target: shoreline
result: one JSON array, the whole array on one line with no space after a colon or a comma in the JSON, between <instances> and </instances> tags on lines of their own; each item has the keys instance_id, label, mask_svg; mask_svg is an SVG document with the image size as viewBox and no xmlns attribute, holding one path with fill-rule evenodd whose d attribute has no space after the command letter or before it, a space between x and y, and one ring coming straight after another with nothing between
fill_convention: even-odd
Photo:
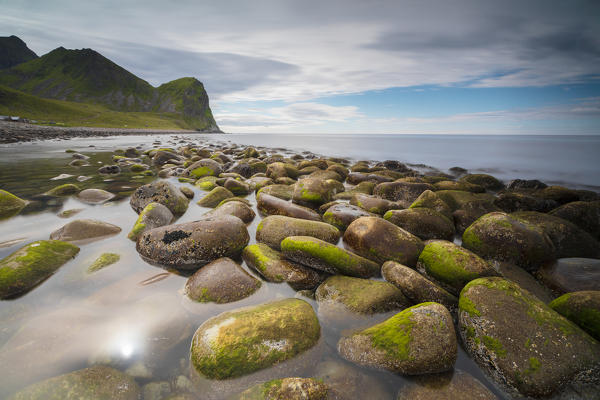
<instances>
[{"instance_id":1,"label":"shoreline","mask_svg":"<svg viewBox=\"0 0 600 400\"><path fill-rule=\"evenodd\" d=\"M67 127L38 125L18 122L0 121L0 144L5 144L43 140L58 139L68 139L78 137L98 137L115 136L138 135L182 134L215 134L223 132L188 130L171 130L149 129L115 128L87 127Z\"/></svg>"}]
</instances>

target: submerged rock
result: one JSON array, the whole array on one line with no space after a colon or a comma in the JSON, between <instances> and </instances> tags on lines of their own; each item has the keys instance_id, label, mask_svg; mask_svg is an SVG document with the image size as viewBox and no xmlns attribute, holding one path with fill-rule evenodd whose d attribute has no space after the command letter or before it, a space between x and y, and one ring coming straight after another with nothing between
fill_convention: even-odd
<instances>
[{"instance_id":1,"label":"submerged rock","mask_svg":"<svg viewBox=\"0 0 600 400\"><path fill-rule=\"evenodd\" d=\"M268 216L261 221L257 228L256 235L256 241L264 243L277 250L280 250L281 241L287 237L292 236L311 236L325 241L331 243L336 243L340 236L339 230L331 225L323 222L314 221L283 216Z\"/></svg>"},{"instance_id":2,"label":"submerged rock","mask_svg":"<svg viewBox=\"0 0 600 400\"><path fill-rule=\"evenodd\" d=\"M246 298L260 288L261 282L249 274L230 258L224 257L213 261L196 271L188 280L185 287L186 294L193 300L200 302L228 303Z\"/></svg>"},{"instance_id":3,"label":"submerged rock","mask_svg":"<svg viewBox=\"0 0 600 400\"><path fill-rule=\"evenodd\" d=\"M300 400L328 400L328 386L321 381L311 378L284 378L269 381L261 384L256 385L250 388L238 395L230 397L230 400Z\"/></svg>"},{"instance_id":4,"label":"submerged rock","mask_svg":"<svg viewBox=\"0 0 600 400\"><path fill-rule=\"evenodd\" d=\"M418 377L413 381L401 388L396 399L397 400L430 400L434 399L445 400L495 400L498 398L478 380L466 372L458 370L441 374L423 375Z\"/></svg>"},{"instance_id":5,"label":"submerged rock","mask_svg":"<svg viewBox=\"0 0 600 400\"><path fill-rule=\"evenodd\" d=\"M65 263L76 255L79 251L78 247L66 242L42 240L28 244L6 257L0 261L0 297L2 299L29 291L39 283L46 279Z\"/></svg>"},{"instance_id":6,"label":"submerged rock","mask_svg":"<svg viewBox=\"0 0 600 400\"><path fill-rule=\"evenodd\" d=\"M547 305L554 310L579 326L597 340L600 340L600 291L580 291L564 294Z\"/></svg>"},{"instance_id":7,"label":"submerged rock","mask_svg":"<svg viewBox=\"0 0 600 400\"><path fill-rule=\"evenodd\" d=\"M119 261L121 255L113 253L104 253L94 261L87 269L88 273L92 273L98 271L103 268Z\"/></svg>"},{"instance_id":8,"label":"submerged rock","mask_svg":"<svg viewBox=\"0 0 600 400\"><path fill-rule=\"evenodd\" d=\"M457 342L451 315L445 307L437 303L422 303L404 310L383 322L346 337L342 337L338 343L338 351L342 357L357 364L386 370L406 375L415 375L442 372L452 369L457 357Z\"/></svg>"},{"instance_id":9,"label":"submerged rock","mask_svg":"<svg viewBox=\"0 0 600 400\"><path fill-rule=\"evenodd\" d=\"M391 210L385 213L383 218L413 234L423 240L440 239L452 240L454 236L455 231L453 222L442 214L430 208L410 208L403 210Z\"/></svg>"},{"instance_id":10,"label":"submerged rock","mask_svg":"<svg viewBox=\"0 0 600 400\"><path fill-rule=\"evenodd\" d=\"M318 342L320 335L320 328L318 320L311 306L302 300L294 299L283 300L240 309L223 313L204 322L195 333L191 345L191 361L195 370L206 378L222 380L242 376L271 366L275 364L292 358L308 350Z\"/></svg>"},{"instance_id":11,"label":"submerged rock","mask_svg":"<svg viewBox=\"0 0 600 400\"><path fill-rule=\"evenodd\" d=\"M88 240L97 240L109 236L117 234L121 232L121 228L115 225L101 221L88 219L81 219L72 221L50 234L50 239L70 242Z\"/></svg>"},{"instance_id":12,"label":"submerged rock","mask_svg":"<svg viewBox=\"0 0 600 400\"><path fill-rule=\"evenodd\" d=\"M130 204L134 211L139 214L149 203L156 202L165 206L175 215L182 215L187 209L189 201L178 188L166 181L157 181L137 188L131 196L130 200Z\"/></svg>"},{"instance_id":13,"label":"submerged rock","mask_svg":"<svg viewBox=\"0 0 600 400\"><path fill-rule=\"evenodd\" d=\"M194 269L221 257L230 257L235 258L239 256L249 240L249 236L245 224L237 217L225 215L217 217L210 217L197 221L154 228L143 233L138 240L136 248L138 253L149 260L160 264L185 270Z\"/></svg>"},{"instance_id":14,"label":"submerged rock","mask_svg":"<svg viewBox=\"0 0 600 400\"><path fill-rule=\"evenodd\" d=\"M141 393L138 386L133 378L115 369L104 366L94 366L59 376L31 385L12 396L10 400L33 400L56 399L70 400L91 399L134 400L139 400Z\"/></svg>"},{"instance_id":15,"label":"submerged rock","mask_svg":"<svg viewBox=\"0 0 600 400\"><path fill-rule=\"evenodd\" d=\"M545 265L537 271L537 275L543 283L554 291L560 294L571 292L591 290L600 290L600 260L596 259L578 258L562 258L551 264Z\"/></svg>"},{"instance_id":16,"label":"submerged rock","mask_svg":"<svg viewBox=\"0 0 600 400\"><path fill-rule=\"evenodd\" d=\"M0 219L6 218L12 216L16 214L27 205L26 201L16 196L9 192L0 189Z\"/></svg>"},{"instance_id":17,"label":"submerged rock","mask_svg":"<svg viewBox=\"0 0 600 400\"><path fill-rule=\"evenodd\" d=\"M105 190L99 189L85 189L78 193L77 198L85 203L94 204L101 204L115 197L115 195Z\"/></svg>"},{"instance_id":18,"label":"submerged rock","mask_svg":"<svg viewBox=\"0 0 600 400\"><path fill-rule=\"evenodd\" d=\"M327 400L353 400L366 397L370 400L388 400L393 397L387 390L385 383L369 374L365 374L363 370L347 362L327 360L318 364L314 370L313 376L323 381L329 387Z\"/></svg>"},{"instance_id":19,"label":"submerged rock","mask_svg":"<svg viewBox=\"0 0 600 400\"><path fill-rule=\"evenodd\" d=\"M73 184L65 184L58 186L51 189L47 192L46 191L46 195L55 196L69 196L77 193L81 190L77 185Z\"/></svg>"},{"instance_id":20,"label":"submerged rock","mask_svg":"<svg viewBox=\"0 0 600 400\"><path fill-rule=\"evenodd\" d=\"M534 296L511 281L500 278L490 277L473 280L462 290L459 302L459 330L467 351L484 370L500 385L511 391L512 395L520 395L536 397L548 396L576 378L598 378L597 372L600 367L600 344L574 324L554 311Z\"/></svg>"},{"instance_id":21,"label":"submerged rock","mask_svg":"<svg viewBox=\"0 0 600 400\"><path fill-rule=\"evenodd\" d=\"M135 241L138 239L141 234L150 229L170 224L174 217L170 210L160 203L153 202L146 205L146 206L139 215L132 229L128 235L128 239Z\"/></svg>"}]
</instances>

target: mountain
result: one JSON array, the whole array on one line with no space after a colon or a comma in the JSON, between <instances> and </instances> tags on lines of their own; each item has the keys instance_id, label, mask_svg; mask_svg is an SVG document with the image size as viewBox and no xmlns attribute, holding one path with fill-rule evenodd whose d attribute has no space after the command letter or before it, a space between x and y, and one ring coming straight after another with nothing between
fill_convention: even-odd
<instances>
[{"instance_id":1,"label":"mountain","mask_svg":"<svg viewBox=\"0 0 600 400\"><path fill-rule=\"evenodd\" d=\"M183 78L161 85L158 89L91 49L70 50L60 47L43 56L0 71L0 84L28 94L44 98L75 102L98 104L115 111L128 112L174 113L180 115L187 128L205 131L219 131L209 106L209 100L202 83L194 78Z\"/></svg>"},{"instance_id":2,"label":"mountain","mask_svg":"<svg viewBox=\"0 0 600 400\"><path fill-rule=\"evenodd\" d=\"M26 43L19 38L13 35L14 36L0 37L0 69L10 68L14 66L34 59L38 57L34 52L27 47Z\"/></svg>"}]
</instances>

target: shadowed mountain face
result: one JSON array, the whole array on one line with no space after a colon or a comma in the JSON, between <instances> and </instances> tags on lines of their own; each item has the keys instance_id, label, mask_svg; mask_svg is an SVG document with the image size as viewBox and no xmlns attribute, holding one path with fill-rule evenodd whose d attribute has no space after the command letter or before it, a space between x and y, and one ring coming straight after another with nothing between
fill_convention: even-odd
<instances>
[{"instance_id":1,"label":"shadowed mountain face","mask_svg":"<svg viewBox=\"0 0 600 400\"><path fill-rule=\"evenodd\" d=\"M8 37L0 37L0 69L10 68L14 66L37 58L38 56L31 50L27 46L21 39L15 36L10 36Z\"/></svg>"},{"instance_id":2,"label":"shadowed mountain face","mask_svg":"<svg viewBox=\"0 0 600 400\"><path fill-rule=\"evenodd\" d=\"M142 112L177 113L181 115L189 128L207 131L219 131L210 109L208 97L201 82L193 78L183 78L167 83L155 88L148 83L91 49L71 50L60 47L43 56L0 71L0 84L39 97L69 101L101 104L115 111Z\"/></svg>"}]
</instances>

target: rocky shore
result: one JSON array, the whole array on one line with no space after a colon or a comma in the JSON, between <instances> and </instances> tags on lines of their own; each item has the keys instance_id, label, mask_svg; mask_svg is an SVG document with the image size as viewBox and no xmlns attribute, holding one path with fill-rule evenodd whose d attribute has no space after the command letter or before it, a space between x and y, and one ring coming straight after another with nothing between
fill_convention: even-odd
<instances>
[{"instance_id":1,"label":"rocky shore","mask_svg":"<svg viewBox=\"0 0 600 400\"><path fill-rule=\"evenodd\" d=\"M180 337L189 344L189 374L180 376L188 385L167 384L159 396L152 391L162 384L118 369L118 365L102 366L89 362L86 368L35 383L15 393L13 399L40 399L49 393L60 398L81 398L96 390L113 398L176 399L351 399L368 389L370 399L495 399L497 393L506 398L600 399L600 195L594 192L547 185L537 180L501 181L488 174L471 174L461 168L424 174L398 161L356 161L305 154L282 155L273 149L227 144L197 144L188 139L187 143L115 150L111 164L98 166L98 173L108 178L131 172L132 190L126 196L136 222L126 227L68 214L69 222L40 241L24 244L0 261L0 299L13 299L34 291L89 243L129 231L130 244L145 261L187 278L185 288L176 294L191 302L222 305L254 297L264 285L287 283L296 293L295 298L272 297L262 303L230 309L203 321L192 335ZM73 198L98 207L125 197L97 187L87 187L85 181L78 184L62 184L43 194L45 200ZM36 140L42 137L113 135L114 130L18 127L19 140ZM0 189L0 218L9 219L21 213L36 199L24 199ZM463 349L486 376L487 386L467 372L456 369L459 348ZM407 377L408 381L391 393L370 374L373 370ZM105 253L91 265L93 272L119 261L118 254ZM192 221L176 221L190 209L202 209L204 214ZM324 349L330 346L337 359L321 359ZM350 319L363 321L349 329L341 329ZM72 160L86 163L85 156L75 152ZM138 134L142 132L122 130L117 134ZM323 343L326 330L331 342ZM247 229L258 218L256 229Z\"/></svg>"},{"instance_id":2,"label":"rocky shore","mask_svg":"<svg viewBox=\"0 0 600 400\"><path fill-rule=\"evenodd\" d=\"M53 139L67 139L77 137L101 137L114 136L137 135L171 134L196 133L214 133L191 130L164 130L142 129L112 128L82 127L67 127L38 125L19 122L0 121L0 144L24 142Z\"/></svg>"}]
</instances>

